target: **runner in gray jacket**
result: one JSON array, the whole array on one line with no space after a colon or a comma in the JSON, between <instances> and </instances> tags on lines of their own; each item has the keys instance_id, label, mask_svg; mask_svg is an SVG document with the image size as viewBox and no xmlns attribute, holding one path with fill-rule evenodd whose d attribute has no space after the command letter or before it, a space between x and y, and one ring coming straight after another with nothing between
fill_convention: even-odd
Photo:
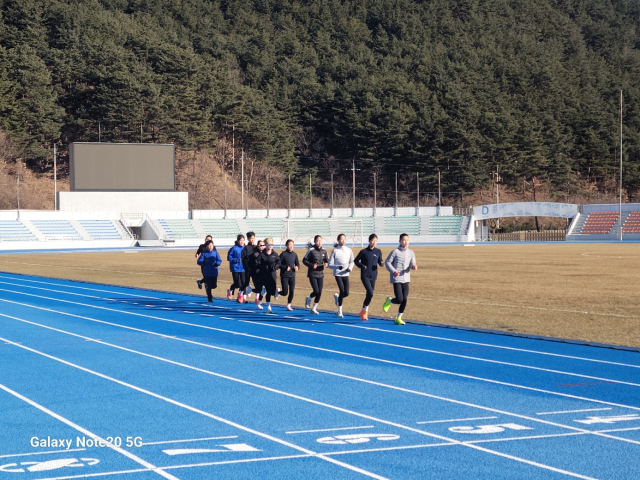
<instances>
[{"instance_id":1,"label":"runner in gray jacket","mask_svg":"<svg viewBox=\"0 0 640 480\"><path fill-rule=\"evenodd\" d=\"M408 234L404 233L400 235L400 243L399 247L392 251L387 258L385 265L390 274L390 280L393 285L394 289L395 298L387 297L383 307L384 312L387 313L391 304L398 304L399 308L398 315L395 320L396 325L404 325L405 323L401 318L406 307L408 294L409 294L410 270L417 270L417 264L414 252L408 248L409 244L409 238Z\"/></svg>"}]
</instances>

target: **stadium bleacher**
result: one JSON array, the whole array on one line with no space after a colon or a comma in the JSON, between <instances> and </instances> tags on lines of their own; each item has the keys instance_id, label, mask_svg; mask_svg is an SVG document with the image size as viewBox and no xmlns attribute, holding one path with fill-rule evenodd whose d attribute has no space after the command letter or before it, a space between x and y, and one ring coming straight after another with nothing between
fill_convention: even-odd
<instances>
[{"instance_id":1,"label":"stadium bleacher","mask_svg":"<svg viewBox=\"0 0 640 480\"><path fill-rule=\"evenodd\" d=\"M444 216L434 216L430 217L429 230L429 235L459 235L463 217L458 215L446 215Z\"/></svg>"},{"instance_id":2,"label":"stadium bleacher","mask_svg":"<svg viewBox=\"0 0 640 480\"><path fill-rule=\"evenodd\" d=\"M232 219L199 219L200 223L207 234L213 236L213 238L235 238L240 233L240 228L236 219L230 218Z\"/></svg>"},{"instance_id":3,"label":"stadium bleacher","mask_svg":"<svg viewBox=\"0 0 640 480\"><path fill-rule=\"evenodd\" d=\"M255 232L257 238L265 238L269 237L278 238L282 236L284 225L284 220L281 218L247 218L246 221L249 231Z\"/></svg>"},{"instance_id":4,"label":"stadium bleacher","mask_svg":"<svg viewBox=\"0 0 640 480\"><path fill-rule=\"evenodd\" d=\"M609 234L617 221L619 216L618 212L591 212L588 216L579 234Z\"/></svg>"},{"instance_id":5,"label":"stadium bleacher","mask_svg":"<svg viewBox=\"0 0 640 480\"><path fill-rule=\"evenodd\" d=\"M197 238L198 236L196 231L193 226L191 220L171 219L158 219L157 221L166 234L167 238L176 239Z\"/></svg>"},{"instance_id":6,"label":"stadium bleacher","mask_svg":"<svg viewBox=\"0 0 640 480\"><path fill-rule=\"evenodd\" d=\"M329 221L326 219L318 219L314 221L293 221L292 224L293 230L292 234L297 238L307 237L312 238L316 235L320 235L325 238L330 238L332 235Z\"/></svg>"},{"instance_id":7,"label":"stadium bleacher","mask_svg":"<svg viewBox=\"0 0 640 480\"><path fill-rule=\"evenodd\" d=\"M78 232L71 224L68 220L31 220L32 224L43 234L44 234L47 240L84 240Z\"/></svg>"},{"instance_id":8,"label":"stadium bleacher","mask_svg":"<svg viewBox=\"0 0 640 480\"><path fill-rule=\"evenodd\" d=\"M640 233L640 211L634 211L629 214L623 226L623 233Z\"/></svg>"},{"instance_id":9,"label":"stadium bleacher","mask_svg":"<svg viewBox=\"0 0 640 480\"><path fill-rule=\"evenodd\" d=\"M79 220L80 224L90 236L92 240L122 240L123 238L121 234L117 229L111 220Z\"/></svg>"},{"instance_id":10,"label":"stadium bleacher","mask_svg":"<svg viewBox=\"0 0 640 480\"><path fill-rule=\"evenodd\" d=\"M421 217L417 216L392 216L390 217L384 217L384 234L392 235L398 235L405 233L409 235L419 235L421 228Z\"/></svg>"},{"instance_id":11,"label":"stadium bleacher","mask_svg":"<svg viewBox=\"0 0 640 480\"><path fill-rule=\"evenodd\" d=\"M38 241L38 238L19 220L0 220L0 241Z\"/></svg>"}]
</instances>

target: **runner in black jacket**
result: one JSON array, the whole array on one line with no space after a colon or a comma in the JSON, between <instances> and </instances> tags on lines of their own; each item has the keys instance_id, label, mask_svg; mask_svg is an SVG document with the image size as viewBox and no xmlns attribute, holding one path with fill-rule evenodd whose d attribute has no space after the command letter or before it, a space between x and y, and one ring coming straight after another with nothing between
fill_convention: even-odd
<instances>
[{"instance_id":1,"label":"runner in black jacket","mask_svg":"<svg viewBox=\"0 0 640 480\"><path fill-rule=\"evenodd\" d=\"M280 268L280 257L273 249L273 238L268 238L264 240L265 248L258 256L256 260L256 273L260 276L262 283L266 290L265 298L267 306L267 313L272 313L271 304L271 297L274 296L277 298L277 273ZM257 309L262 309L261 305L257 303Z\"/></svg>"},{"instance_id":2,"label":"runner in black jacket","mask_svg":"<svg viewBox=\"0 0 640 480\"><path fill-rule=\"evenodd\" d=\"M241 256L245 274L245 283L243 286L245 301L246 304L252 291L250 283L253 277L252 260L254 253L257 249L254 243L255 239L255 233L252 231L248 231L246 237L246 243Z\"/></svg>"},{"instance_id":3,"label":"runner in black jacket","mask_svg":"<svg viewBox=\"0 0 640 480\"><path fill-rule=\"evenodd\" d=\"M280 293L283 295L288 295L288 301L286 309L292 312L292 308L291 304L294 296L296 273L299 269L300 265L297 254L293 251L294 247L294 242L290 238L286 242L286 250L280 254L281 265L280 268L281 285L282 289Z\"/></svg>"},{"instance_id":4,"label":"runner in black jacket","mask_svg":"<svg viewBox=\"0 0 640 480\"><path fill-rule=\"evenodd\" d=\"M375 285L377 278L377 268L384 266L381 251L376 247L378 236L372 233L369 237L369 243L368 247L360 251L354 261L355 265L361 269L361 280L365 288L366 294L362 309L359 315L362 320L368 320L368 309L374 293Z\"/></svg>"},{"instance_id":5,"label":"runner in black jacket","mask_svg":"<svg viewBox=\"0 0 640 480\"><path fill-rule=\"evenodd\" d=\"M264 240L257 240L257 247L249 258L248 262L252 278L254 283L255 299L255 303L258 307L260 305L262 298L263 284L262 277L257 270L258 266L258 259L263 251L264 252L266 246Z\"/></svg>"},{"instance_id":6,"label":"runner in black jacket","mask_svg":"<svg viewBox=\"0 0 640 480\"><path fill-rule=\"evenodd\" d=\"M324 269L328 267L328 254L326 250L322 248L322 238L319 234L314 237L314 245L307 253L303 259L303 263L309 268L307 275L311 283L312 291L311 295L306 297L305 307L310 308L312 298L315 300L311 312L318 315L317 306L320 300L323 287Z\"/></svg>"}]
</instances>

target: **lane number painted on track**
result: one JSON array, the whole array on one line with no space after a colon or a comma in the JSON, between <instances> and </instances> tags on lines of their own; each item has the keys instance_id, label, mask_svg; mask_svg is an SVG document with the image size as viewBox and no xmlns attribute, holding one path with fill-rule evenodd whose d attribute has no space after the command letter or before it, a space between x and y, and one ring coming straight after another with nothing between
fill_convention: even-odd
<instances>
[{"instance_id":1,"label":"lane number painted on track","mask_svg":"<svg viewBox=\"0 0 640 480\"><path fill-rule=\"evenodd\" d=\"M332 444L337 445L352 444L365 443L372 440L387 441L396 440L400 438L399 435L392 434L368 433L360 433L356 434L347 434L334 436L324 437L317 439L317 442L323 444Z\"/></svg>"},{"instance_id":2,"label":"lane number painted on track","mask_svg":"<svg viewBox=\"0 0 640 480\"><path fill-rule=\"evenodd\" d=\"M449 431L456 433L467 434L490 434L501 433L507 429L512 430L531 430L534 428L523 426L518 424L510 423L505 424L489 425L475 426L477 427L469 426L464 426L450 427Z\"/></svg>"},{"instance_id":3,"label":"lane number painted on track","mask_svg":"<svg viewBox=\"0 0 640 480\"><path fill-rule=\"evenodd\" d=\"M636 414L629 414L627 415L605 416L591 416L586 419L582 420L574 420L575 422L589 425L602 423L603 424L613 424L618 422L640 420L640 415Z\"/></svg>"},{"instance_id":4,"label":"lane number painted on track","mask_svg":"<svg viewBox=\"0 0 640 480\"><path fill-rule=\"evenodd\" d=\"M163 454L164 453L171 456L193 454L211 453L230 452L255 452L262 451L251 446L246 444L241 443L239 444L231 444L219 445L219 447L224 447L221 449L206 449L202 448L196 449L171 449L163 450Z\"/></svg>"},{"instance_id":5,"label":"lane number painted on track","mask_svg":"<svg viewBox=\"0 0 640 480\"><path fill-rule=\"evenodd\" d=\"M90 458L82 458L79 460L75 458L67 458L65 459L59 459L40 462L23 462L19 464L15 463L7 464L0 466L0 472L13 473L39 472L59 469L67 467L82 467L95 465L100 462L98 459Z\"/></svg>"}]
</instances>

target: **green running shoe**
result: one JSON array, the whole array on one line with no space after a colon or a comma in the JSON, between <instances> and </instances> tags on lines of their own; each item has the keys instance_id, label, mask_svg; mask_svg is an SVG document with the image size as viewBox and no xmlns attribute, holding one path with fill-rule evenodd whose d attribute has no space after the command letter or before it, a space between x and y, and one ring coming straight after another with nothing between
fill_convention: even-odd
<instances>
[{"instance_id":1,"label":"green running shoe","mask_svg":"<svg viewBox=\"0 0 640 480\"><path fill-rule=\"evenodd\" d=\"M385 313L387 313L391 305L391 302L392 298L388 296L382 308Z\"/></svg>"},{"instance_id":2,"label":"green running shoe","mask_svg":"<svg viewBox=\"0 0 640 480\"><path fill-rule=\"evenodd\" d=\"M398 325L405 325L405 322L399 317L397 317L394 321L395 324Z\"/></svg>"}]
</instances>

